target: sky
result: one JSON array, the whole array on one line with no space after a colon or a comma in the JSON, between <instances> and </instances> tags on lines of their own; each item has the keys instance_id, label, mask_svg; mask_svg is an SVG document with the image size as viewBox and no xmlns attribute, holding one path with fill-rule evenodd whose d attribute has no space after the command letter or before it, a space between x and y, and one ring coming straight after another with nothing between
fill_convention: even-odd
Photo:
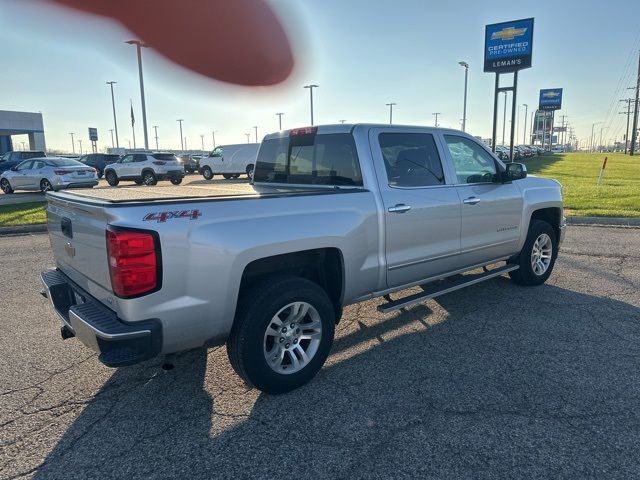
<instances>
[{"instance_id":1,"label":"sky","mask_svg":"<svg viewBox=\"0 0 640 480\"><path fill-rule=\"evenodd\" d=\"M484 25L534 16L533 67L519 72L517 104L529 104L528 126L541 88L564 88L563 108L555 116L564 115L580 140L590 136L594 122L597 136L602 128L604 138L621 140L625 124L621 99L633 93L625 89L635 84L640 46L640 13L636 0L506 2L502 1L346 0L271 0L271 4L281 18L293 44L296 63L293 75L280 86L253 88L231 86L201 77L173 64L150 49L143 50L150 147L155 147L153 124L158 126L159 148L180 148L179 118L184 119L183 128L188 148L211 148L214 129L217 144L245 143L248 132L254 140L254 126L258 126L258 138L278 130L277 112L283 112L283 129L309 125L309 96L303 85L313 83L320 85L314 92L315 124L368 122L387 123L390 115L386 103L394 102L394 124L434 125L434 112L440 112L439 125L459 129L463 105L464 70L457 62L469 62L467 132L485 138L491 137L494 74L482 73ZM135 48L124 43L133 36L116 22L75 13L33 0L0 0L0 41L2 58L0 72L0 110L43 112L47 147L71 152L70 131L88 144L88 127L97 127L100 137L99 148L110 146L113 121L108 81L117 81L115 88L120 144L126 148L131 140L130 99L135 109L137 147L142 146L142 120ZM519 130L517 143L522 143L525 107L521 105L517 123Z\"/></svg>"}]
</instances>

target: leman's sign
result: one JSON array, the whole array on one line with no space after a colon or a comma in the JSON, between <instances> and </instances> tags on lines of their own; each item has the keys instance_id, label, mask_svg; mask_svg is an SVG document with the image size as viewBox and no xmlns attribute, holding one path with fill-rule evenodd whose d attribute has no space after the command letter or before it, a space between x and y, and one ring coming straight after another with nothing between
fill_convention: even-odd
<instances>
[{"instance_id":1,"label":"leman's sign","mask_svg":"<svg viewBox=\"0 0 640 480\"><path fill-rule=\"evenodd\" d=\"M485 26L485 44L484 67L485 72L507 73L531 67L532 63L532 49L534 18L513 21L489 25Z\"/></svg>"},{"instance_id":2,"label":"leman's sign","mask_svg":"<svg viewBox=\"0 0 640 480\"><path fill-rule=\"evenodd\" d=\"M562 101L562 96L563 88L555 88L553 89L540 89L539 106L539 110L556 110L561 109Z\"/></svg>"}]
</instances>

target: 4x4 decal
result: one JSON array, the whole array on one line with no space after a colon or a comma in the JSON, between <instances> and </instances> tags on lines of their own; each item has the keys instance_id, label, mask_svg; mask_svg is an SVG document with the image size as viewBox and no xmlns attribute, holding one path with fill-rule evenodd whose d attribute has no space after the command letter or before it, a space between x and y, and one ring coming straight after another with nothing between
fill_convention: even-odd
<instances>
[{"instance_id":1,"label":"4x4 decal","mask_svg":"<svg viewBox=\"0 0 640 480\"><path fill-rule=\"evenodd\" d=\"M146 214L143 218L143 221L155 221L159 223L163 223L168 220L180 218L186 218L192 220L196 220L203 215L199 210L180 210L178 211L155 212Z\"/></svg>"}]
</instances>

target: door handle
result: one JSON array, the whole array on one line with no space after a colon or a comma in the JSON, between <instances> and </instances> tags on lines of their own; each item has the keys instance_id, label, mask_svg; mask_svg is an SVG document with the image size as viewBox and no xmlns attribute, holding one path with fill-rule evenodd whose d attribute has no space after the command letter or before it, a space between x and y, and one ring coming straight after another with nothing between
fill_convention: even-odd
<instances>
[{"instance_id":1,"label":"door handle","mask_svg":"<svg viewBox=\"0 0 640 480\"><path fill-rule=\"evenodd\" d=\"M410 205L400 204L396 204L395 206L391 207L388 208L388 211L392 213L404 213L410 210L411 206Z\"/></svg>"},{"instance_id":2,"label":"door handle","mask_svg":"<svg viewBox=\"0 0 640 480\"><path fill-rule=\"evenodd\" d=\"M472 196L463 200L463 203L469 205L475 205L480 202L480 198Z\"/></svg>"}]
</instances>

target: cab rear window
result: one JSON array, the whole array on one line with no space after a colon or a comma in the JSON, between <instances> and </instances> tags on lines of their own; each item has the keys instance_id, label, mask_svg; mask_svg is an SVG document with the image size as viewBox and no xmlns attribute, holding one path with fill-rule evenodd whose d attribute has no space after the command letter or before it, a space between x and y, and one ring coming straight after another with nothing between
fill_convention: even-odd
<instances>
[{"instance_id":1,"label":"cab rear window","mask_svg":"<svg viewBox=\"0 0 640 480\"><path fill-rule=\"evenodd\" d=\"M354 140L352 134L320 134L306 136L302 140L294 137L264 140L262 144L258 156L254 176L254 182L265 183L282 183L312 185L363 186L360 167Z\"/></svg>"}]
</instances>

